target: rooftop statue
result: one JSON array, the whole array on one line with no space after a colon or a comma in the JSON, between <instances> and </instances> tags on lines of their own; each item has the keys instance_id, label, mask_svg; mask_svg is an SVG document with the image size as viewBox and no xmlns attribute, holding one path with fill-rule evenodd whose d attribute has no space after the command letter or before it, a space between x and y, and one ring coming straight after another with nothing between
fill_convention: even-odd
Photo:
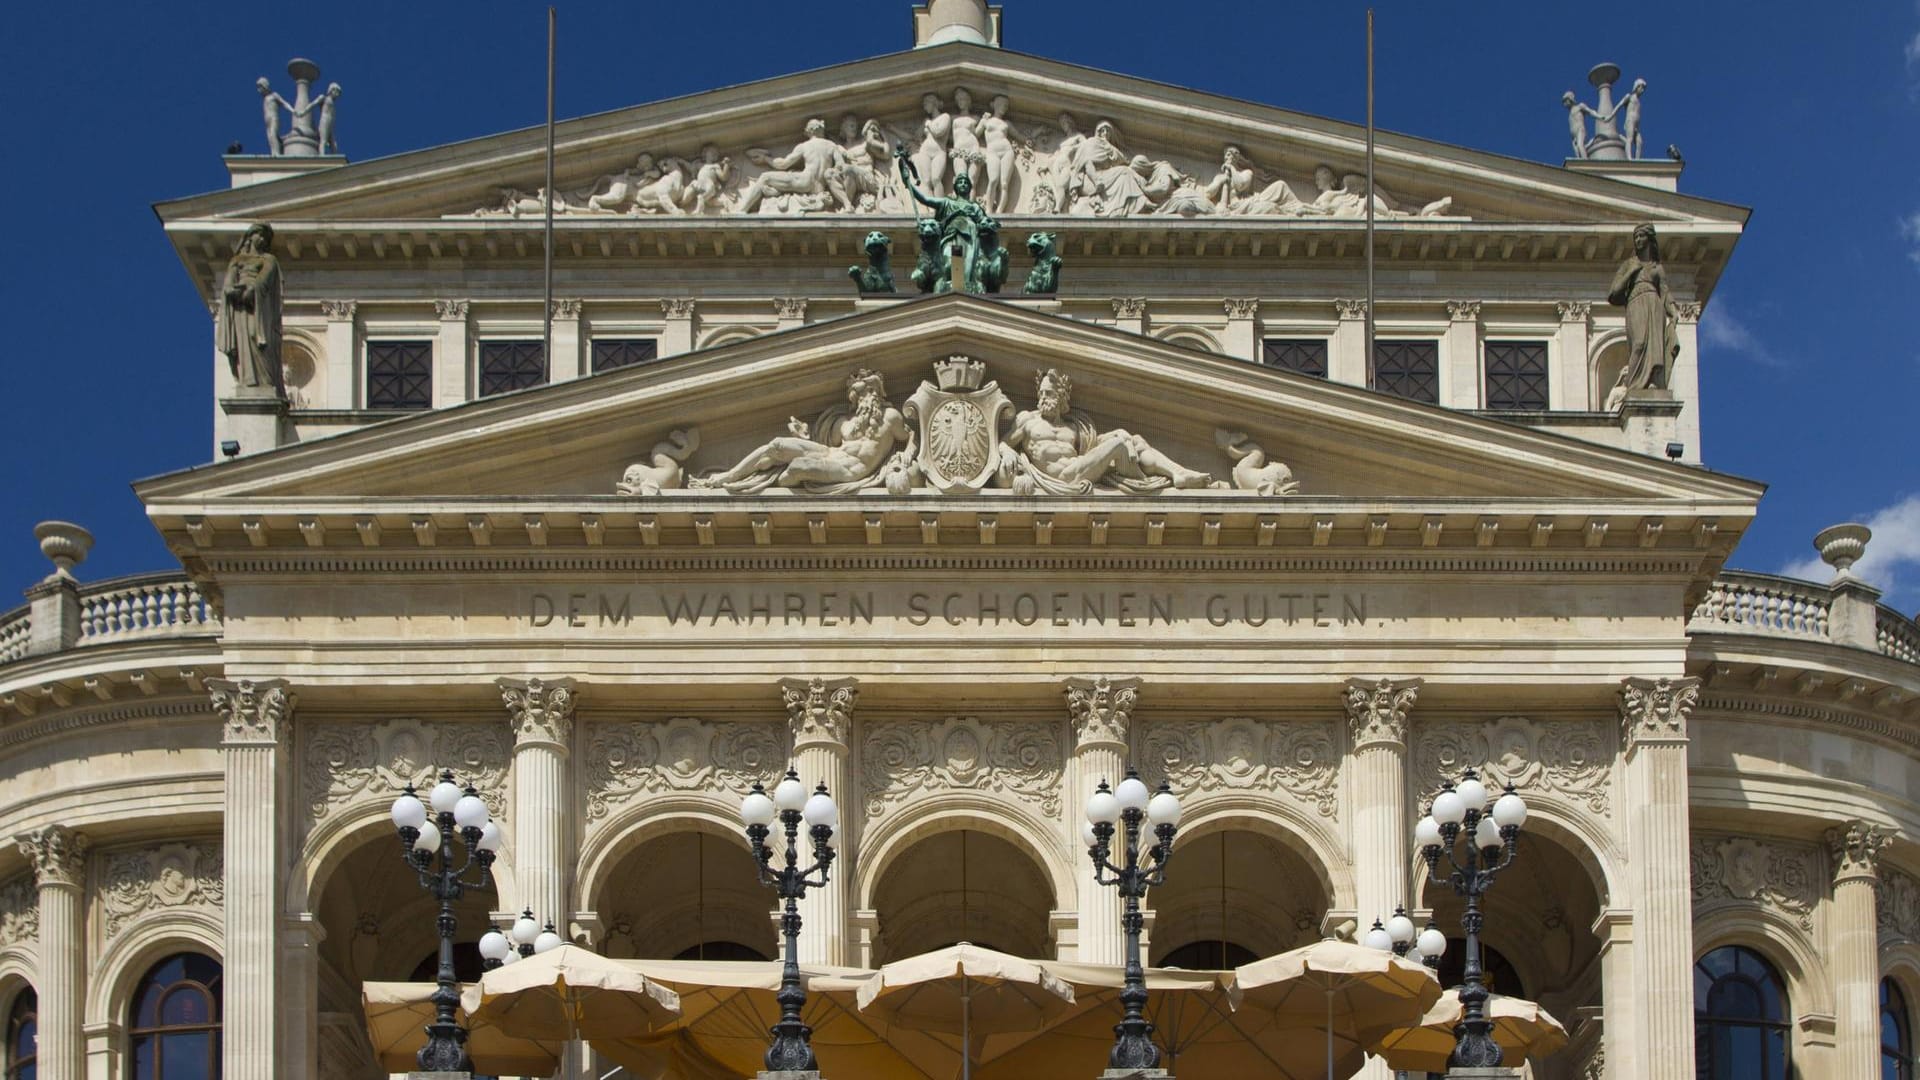
<instances>
[{"instance_id":1,"label":"rooftop statue","mask_svg":"<svg viewBox=\"0 0 1920 1080\"><path fill-rule=\"evenodd\" d=\"M308 60L296 58L288 63L288 72L295 79L296 92L294 101L289 102L273 89L265 76L256 80L256 88L262 99L268 154L275 157L310 157L338 153L334 133L337 103L342 93L339 83L330 84L325 92L317 97L312 94L312 87L321 72L318 66ZM283 133L281 127L283 109L290 121L288 130Z\"/></svg>"},{"instance_id":2,"label":"rooftop statue","mask_svg":"<svg viewBox=\"0 0 1920 1080\"><path fill-rule=\"evenodd\" d=\"M954 195L950 197L928 196L915 185L916 170L904 146L899 145L895 153L902 184L913 199L931 210L939 232L937 251L946 256L957 252L963 260L962 279L965 291L971 293L997 293L1005 275L1006 255L997 238L999 225L981 205L972 200L972 182L965 172L954 176ZM931 292L951 291L953 284L949 275L938 275Z\"/></svg>"},{"instance_id":3,"label":"rooftop statue","mask_svg":"<svg viewBox=\"0 0 1920 1080\"><path fill-rule=\"evenodd\" d=\"M1569 128L1574 158L1600 160L1638 160L1642 158L1641 103L1648 84L1644 79L1636 79L1627 93L1616 102L1611 94L1613 86L1620 76L1620 69L1616 64L1604 63L1592 68L1588 80L1597 90L1597 107L1590 107L1578 101L1572 90L1563 94L1562 103L1569 111ZM1588 134L1587 124L1590 117L1593 124L1592 135Z\"/></svg>"},{"instance_id":4,"label":"rooftop statue","mask_svg":"<svg viewBox=\"0 0 1920 1080\"><path fill-rule=\"evenodd\" d=\"M282 285L278 260L271 254L272 226L257 222L242 237L220 283L216 316L216 348L227 358L241 397L285 397L281 360L282 320Z\"/></svg>"},{"instance_id":5,"label":"rooftop statue","mask_svg":"<svg viewBox=\"0 0 1920 1080\"><path fill-rule=\"evenodd\" d=\"M1672 361L1680 351L1677 339L1678 307L1671 294L1660 256L1656 231L1652 224L1642 224L1633 231L1634 252L1618 267L1609 290L1609 303L1626 309L1628 344L1628 362L1606 403L1612 409L1629 392L1646 389L1665 389L1668 385Z\"/></svg>"}]
</instances>

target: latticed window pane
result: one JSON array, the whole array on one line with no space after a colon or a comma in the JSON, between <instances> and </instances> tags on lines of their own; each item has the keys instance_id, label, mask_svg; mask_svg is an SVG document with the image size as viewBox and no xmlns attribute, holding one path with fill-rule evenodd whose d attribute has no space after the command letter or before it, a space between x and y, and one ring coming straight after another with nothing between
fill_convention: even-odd
<instances>
[{"instance_id":1,"label":"latticed window pane","mask_svg":"<svg viewBox=\"0 0 1920 1080\"><path fill-rule=\"evenodd\" d=\"M1543 341L1487 342L1485 349L1486 407L1490 409L1543 410L1549 408L1548 385L1548 345Z\"/></svg>"},{"instance_id":2,"label":"latticed window pane","mask_svg":"<svg viewBox=\"0 0 1920 1080\"><path fill-rule=\"evenodd\" d=\"M545 384L548 380L543 344L537 341L494 341L481 343L479 350L479 396L484 397Z\"/></svg>"},{"instance_id":3,"label":"latticed window pane","mask_svg":"<svg viewBox=\"0 0 1920 1080\"><path fill-rule=\"evenodd\" d=\"M1375 341L1374 388L1382 392L1428 403L1438 403L1438 343L1434 341Z\"/></svg>"},{"instance_id":4,"label":"latticed window pane","mask_svg":"<svg viewBox=\"0 0 1920 1080\"><path fill-rule=\"evenodd\" d=\"M1327 377L1328 357L1328 342L1324 339L1266 339L1263 343L1262 364L1319 378Z\"/></svg>"},{"instance_id":5,"label":"latticed window pane","mask_svg":"<svg viewBox=\"0 0 1920 1080\"><path fill-rule=\"evenodd\" d=\"M597 339L593 341L591 352L591 371L595 373L651 362L658 357L658 341L652 338L632 339Z\"/></svg>"},{"instance_id":6,"label":"latticed window pane","mask_svg":"<svg viewBox=\"0 0 1920 1080\"><path fill-rule=\"evenodd\" d=\"M433 348L431 341L375 341L367 344L367 407L379 409L424 409L432 407Z\"/></svg>"}]
</instances>

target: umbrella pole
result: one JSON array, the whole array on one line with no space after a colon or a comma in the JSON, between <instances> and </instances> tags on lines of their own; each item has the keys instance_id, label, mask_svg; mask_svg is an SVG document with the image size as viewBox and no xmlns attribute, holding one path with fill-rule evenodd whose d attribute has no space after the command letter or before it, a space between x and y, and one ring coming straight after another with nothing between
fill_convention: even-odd
<instances>
[{"instance_id":1,"label":"umbrella pole","mask_svg":"<svg viewBox=\"0 0 1920 1080\"><path fill-rule=\"evenodd\" d=\"M963 973L962 1014L962 1055L963 1061L962 1080L971 1080L970 1005L970 989Z\"/></svg>"},{"instance_id":2,"label":"umbrella pole","mask_svg":"<svg viewBox=\"0 0 1920 1080\"><path fill-rule=\"evenodd\" d=\"M1326 1047L1326 1074L1327 1080L1334 1080L1334 1064L1333 1041L1333 991L1330 985L1326 991L1327 1010L1325 1043Z\"/></svg>"}]
</instances>

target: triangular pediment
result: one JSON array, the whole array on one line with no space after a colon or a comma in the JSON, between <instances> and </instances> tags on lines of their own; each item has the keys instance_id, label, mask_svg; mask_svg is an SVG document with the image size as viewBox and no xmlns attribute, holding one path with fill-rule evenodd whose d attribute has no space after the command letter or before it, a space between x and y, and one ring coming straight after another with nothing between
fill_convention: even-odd
<instances>
[{"instance_id":1,"label":"triangular pediment","mask_svg":"<svg viewBox=\"0 0 1920 1080\"><path fill-rule=\"evenodd\" d=\"M1749 517L1762 488L1751 482L1352 387L1281 372L992 300L945 294L585 379L488 399L140 483L137 490L156 519L176 521L203 514L298 513L301 507L589 505L628 512L737 505L938 505L943 498L1016 509L1040 502L1218 513L1259 513L1314 505L1354 513L1500 513L1503 506L1549 513L1662 514L1724 520L1726 539ZM735 470L735 481L758 471L762 482L699 484L746 461L799 420L819 442L837 444L855 374L876 373L888 421L901 424L843 483L830 474L768 479L769 468ZM1021 446L1014 429L1039 409L1036 376L1051 369L1071 378L1071 413L1057 420L1056 442L1074 455L1110 452L1118 466L1048 472L1044 432ZM781 466L799 453L784 443L765 462ZM1161 466L1168 461L1211 479L1205 484ZM1125 431L1132 450L1113 447Z\"/></svg>"},{"instance_id":2,"label":"triangular pediment","mask_svg":"<svg viewBox=\"0 0 1920 1080\"><path fill-rule=\"evenodd\" d=\"M556 129L556 156L563 228L682 229L692 219L838 222L912 216L884 148L899 142L920 154L928 139L925 97L933 94L939 153L922 163L925 170L950 169L954 157L970 160L984 185L1002 167L1012 175L992 209L1007 219L1061 217L1176 228L1199 216L1227 228L1306 227L1359 216L1358 174L1364 171L1365 130L1351 124L995 49L955 44L861 61L566 121ZM163 204L157 209L171 229L232 218L300 222L433 222L438 230L510 227L535 206L501 195L504 188L532 196L544 182L544 131L527 129ZM1710 223L1738 227L1746 213L1736 207L1392 133L1379 134L1376 170L1387 225L1414 229L1464 223ZM808 119L824 119L828 138L854 150L838 192L810 180L751 196L763 172L806 170L769 161L796 150ZM980 119L1004 95L1004 125L953 125L958 90L972 95L968 114ZM1232 197L1213 187L1229 145L1246 155ZM1314 173L1324 164L1350 197L1322 193ZM878 125L872 141L840 134L846 119ZM1137 177L1126 175L1136 157L1148 166ZM1060 126L1065 113L1078 135Z\"/></svg>"}]
</instances>

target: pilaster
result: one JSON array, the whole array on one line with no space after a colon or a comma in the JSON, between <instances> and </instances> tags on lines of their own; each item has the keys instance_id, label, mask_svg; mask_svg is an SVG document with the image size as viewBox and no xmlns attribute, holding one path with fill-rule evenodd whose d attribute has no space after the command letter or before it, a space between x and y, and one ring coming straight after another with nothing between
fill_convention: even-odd
<instances>
[{"instance_id":1,"label":"pilaster","mask_svg":"<svg viewBox=\"0 0 1920 1080\"><path fill-rule=\"evenodd\" d=\"M777 321L776 329L781 330L796 328L805 324L808 301L806 297L780 297L773 300Z\"/></svg>"},{"instance_id":2,"label":"pilaster","mask_svg":"<svg viewBox=\"0 0 1920 1080\"><path fill-rule=\"evenodd\" d=\"M288 787L284 747L295 699L284 680L206 680L214 713L222 720L225 773L224 842L226 881L223 964L224 996L222 1076L230 1080L270 1080L284 1074L283 1047L277 1033L276 1002L286 990L279 967L279 902L283 857L279 828L284 817L281 797Z\"/></svg>"},{"instance_id":3,"label":"pilaster","mask_svg":"<svg viewBox=\"0 0 1920 1080\"><path fill-rule=\"evenodd\" d=\"M801 902L802 933L798 944L801 962L846 965L853 962L849 895L856 864L852 818L862 799L850 786L848 762L853 711L859 694L856 679L788 678L777 683L789 720L795 769L808 789L823 782L842 809L841 823L834 839L838 857L824 888L808 891Z\"/></svg>"},{"instance_id":4,"label":"pilaster","mask_svg":"<svg viewBox=\"0 0 1920 1080\"><path fill-rule=\"evenodd\" d=\"M1619 699L1627 799L1629 853L1636 890L1638 1010L1634 1018L1641 1044L1648 1048L1643 1075L1649 1080L1691 1080L1694 1071L1692 909L1689 845L1689 784L1686 759L1688 718L1700 695L1699 678L1636 678L1624 679Z\"/></svg>"},{"instance_id":5,"label":"pilaster","mask_svg":"<svg viewBox=\"0 0 1920 1080\"><path fill-rule=\"evenodd\" d=\"M552 354L548 361L549 382L556 383L573 380L589 373L582 346L581 320L583 301L576 298L552 300L551 346Z\"/></svg>"},{"instance_id":6,"label":"pilaster","mask_svg":"<svg viewBox=\"0 0 1920 1080\"><path fill-rule=\"evenodd\" d=\"M1366 355L1366 324L1368 305L1365 299L1335 299L1334 304L1339 318L1329 345L1328 379L1333 382L1362 387L1369 385L1372 358Z\"/></svg>"},{"instance_id":7,"label":"pilaster","mask_svg":"<svg viewBox=\"0 0 1920 1080\"><path fill-rule=\"evenodd\" d=\"M1591 301L1564 301L1555 305L1560 321L1557 342L1558 362L1549 379L1549 407L1555 410L1587 410L1593 408L1591 375L1588 368L1591 332Z\"/></svg>"},{"instance_id":8,"label":"pilaster","mask_svg":"<svg viewBox=\"0 0 1920 1080\"><path fill-rule=\"evenodd\" d=\"M1878 993L1880 977L1878 953L1876 892L1878 856L1892 839L1883 829L1855 820L1842 827L1828 830L1825 835L1833 872L1833 918L1831 922L1830 961L1835 993L1835 1076L1878 1076L1880 1053Z\"/></svg>"},{"instance_id":9,"label":"pilaster","mask_svg":"<svg viewBox=\"0 0 1920 1080\"><path fill-rule=\"evenodd\" d=\"M1683 407L1677 422L1677 440L1686 445L1681 460L1687 463L1698 463L1703 459L1699 360L1698 333L1703 305L1696 301L1677 302L1678 317L1676 321L1678 351L1669 379L1669 386L1675 398Z\"/></svg>"},{"instance_id":10,"label":"pilaster","mask_svg":"<svg viewBox=\"0 0 1920 1080\"><path fill-rule=\"evenodd\" d=\"M694 347L694 321L697 302L692 298L683 297L679 298L665 298L660 301L665 323L659 343L658 355L662 358L692 351Z\"/></svg>"},{"instance_id":11,"label":"pilaster","mask_svg":"<svg viewBox=\"0 0 1920 1080\"><path fill-rule=\"evenodd\" d=\"M1227 354L1235 358L1256 363L1260 358L1260 337L1257 318L1259 303L1258 298L1226 298L1223 303L1227 321L1223 344Z\"/></svg>"},{"instance_id":12,"label":"pilaster","mask_svg":"<svg viewBox=\"0 0 1920 1080\"><path fill-rule=\"evenodd\" d=\"M85 976L87 969L82 899L90 843L85 835L55 824L14 837L17 845L30 864L38 890L39 931L38 978L38 1075L46 1080L84 1080L85 1038L82 1026Z\"/></svg>"},{"instance_id":13,"label":"pilaster","mask_svg":"<svg viewBox=\"0 0 1920 1080\"><path fill-rule=\"evenodd\" d=\"M436 300L435 306L441 324L435 348L435 366L433 394L436 409L458 404L468 399L469 337L469 321L470 302L466 300Z\"/></svg>"},{"instance_id":14,"label":"pilaster","mask_svg":"<svg viewBox=\"0 0 1920 1080\"><path fill-rule=\"evenodd\" d=\"M1610 1076L1622 1079L1644 1075L1647 1048L1634 1039L1635 1025L1639 1012L1634 945L1633 912L1622 909L1606 909L1596 919L1592 929L1599 941L1602 978L1602 1005L1604 1022L1601 1034L1602 1045L1601 1060L1612 1065Z\"/></svg>"},{"instance_id":15,"label":"pilaster","mask_svg":"<svg viewBox=\"0 0 1920 1080\"><path fill-rule=\"evenodd\" d=\"M1448 301L1449 324L1442 345L1442 368L1439 389L1439 401L1446 406L1459 409L1477 409L1483 407L1483 381L1481 371L1479 339L1482 301Z\"/></svg>"},{"instance_id":16,"label":"pilaster","mask_svg":"<svg viewBox=\"0 0 1920 1080\"><path fill-rule=\"evenodd\" d=\"M572 679L501 679L496 680L515 738L513 765L513 813L508 825L511 831L514 875L521 904L533 910L539 919L553 921L564 937L569 937L571 914L568 905L570 871L574 863L569 837L573 813L568 775L578 689Z\"/></svg>"},{"instance_id":17,"label":"pilaster","mask_svg":"<svg viewBox=\"0 0 1920 1080\"><path fill-rule=\"evenodd\" d=\"M1117 297L1111 299L1116 329L1130 333L1141 334L1145 332L1146 318L1146 300L1142 297Z\"/></svg>"},{"instance_id":18,"label":"pilaster","mask_svg":"<svg viewBox=\"0 0 1920 1080\"><path fill-rule=\"evenodd\" d=\"M1375 918L1384 919L1409 901L1410 824L1406 810L1408 715L1417 698L1421 680L1349 679L1344 688L1344 702L1352 748L1349 785L1353 792L1353 854L1356 878L1356 915L1363 926Z\"/></svg>"},{"instance_id":19,"label":"pilaster","mask_svg":"<svg viewBox=\"0 0 1920 1080\"><path fill-rule=\"evenodd\" d=\"M280 958L283 988L277 996L282 1052L288 1065L282 1074L291 1077L319 1077L318 1056L319 981L320 961L317 952L327 935L313 913L302 913L282 920Z\"/></svg>"},{"instance_id":20,"label":"pilaster","mask_svg":"<svg viewBox=\"0 0 1920 1080\"><path fill-rule=\"evenodd\" d=\"M1074 858L1078 920L1078 961L1121 965L1125 957L1121 918L1123 905L1116 889L1099 884L1079 834L1085 803L1101 780L1117 785L1127 765L1132 714L1138 702L1142 682L1138 677L1070 677L1063 686L1070 720L1073 750L1063 774L1067 788L1061 801Z\"/></svg>"},{"instance_id":21,"label":"pilaster","mask_svg":"<svg viewBox=\"0 0 1920 1080\"><path fill-rule=\"evenodd\" d=\"M356 327L357 302L353 300L322 300L321 307L327 321L325 358L327 398L324 402L314 402L314 406L337 409L350 409L360 406L360 380L356 376L358 353Z\"/></svg>"}]
</instances>

